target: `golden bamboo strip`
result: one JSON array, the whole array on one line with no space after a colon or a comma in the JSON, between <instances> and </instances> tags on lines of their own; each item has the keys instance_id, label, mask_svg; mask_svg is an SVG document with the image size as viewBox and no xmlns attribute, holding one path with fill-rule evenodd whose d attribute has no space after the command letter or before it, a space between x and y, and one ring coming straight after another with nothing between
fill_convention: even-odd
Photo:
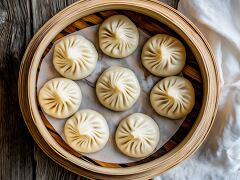
<instances>
[{"instance_id":1,"label":"golden bamboo strip","mask_svg":"<svg viewBox=\"0 0 240 180\"><path fill-rule=\"evenodd\" d=\"M81 19L87 22L90 22L94 24L100 24L103 20L101 18L94 14L87 16Z\"/></svg>"},{"instance_id":2,"label":"golden bamboo strip","mask_svg":"<svg viewBox=\"0 0 240 180\"><path fill-rule=\"evenodd\" d=\"M199 82L202 83L202 80L200 72L199 72L195 69L192 67L188 65L184 67L183 72L185 74Z\"/></svg>"}]
</instances>

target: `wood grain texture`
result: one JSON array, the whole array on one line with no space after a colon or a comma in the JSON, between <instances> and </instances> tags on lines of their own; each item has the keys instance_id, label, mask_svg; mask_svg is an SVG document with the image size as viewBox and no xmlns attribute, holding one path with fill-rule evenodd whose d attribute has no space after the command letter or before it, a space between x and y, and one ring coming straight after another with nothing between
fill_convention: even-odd
<instances>
[{"instance_id":1,"label":"wood grain texture","mask_svg":"<svg viewBox=\"0 0 240 180\"><path fill-rule=\"evenodd\" d=\"M44 23L50 18L65 7L74 2L74 0L1 0L0 3L0 148L0 179L22 179L26 180L31 179L84 179L66 170L55 163L43 153L33 141L28 131L25 126L19 107L17 89L18 72L22 57L27 45L31 38ZM162 0L176 9L178 0Z\"/></svg>"},{"instance_id":2,"label":"wood grain texture","mask_svg":"<svg viewBox=\"0 0 240 180\"><path fill-rule=\"evenodd\" d=\"M19 1L0 1L0 179L34 179L34 171L33 148L34 144L32 139L25 126L18 103L17 83L18 79L18 72L22 56L28 43L32 37L31 28L31 21L29 9L30 9L30 3L26 0L22 0L20 4Z\"/></svg>"}]
</instances>

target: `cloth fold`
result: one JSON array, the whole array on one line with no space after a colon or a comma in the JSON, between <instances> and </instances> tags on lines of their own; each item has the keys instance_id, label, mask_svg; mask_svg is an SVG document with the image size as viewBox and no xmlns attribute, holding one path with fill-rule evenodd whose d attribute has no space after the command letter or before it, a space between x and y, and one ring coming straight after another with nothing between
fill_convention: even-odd
<instances>
[{"instance_id":1,"label":"cloth fold","mask_svg":"<svg viewBox=\"0 0 240 180\"><path fill-rule=\"evenodd\" d=\"M240 179L240 105L240 18L240 0L180 0L178 10L192 21L200 30L204 35L210 44L215 55L221 82L221 95L217 114L215 122L206 141L198 151L190 158L171 170L156 178L157 180L164 179L172 179L176 180L189 179L199 180L206 179Z\"/></svg>"}]
</instances>

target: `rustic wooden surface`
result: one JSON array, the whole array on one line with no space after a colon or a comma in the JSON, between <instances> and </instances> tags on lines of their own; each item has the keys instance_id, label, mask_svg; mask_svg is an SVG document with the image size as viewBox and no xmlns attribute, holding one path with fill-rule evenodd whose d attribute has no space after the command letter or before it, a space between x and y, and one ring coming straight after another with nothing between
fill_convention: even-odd
<instances>
[{"instance_id":1,"label":"rustic wooden surface","mask_svg":"<svg viewBox=\"0 0 240 180\"><path fill-rule=\"evenodd\" d=\"M39 180L46 179L85 179L74 174L66 170L52 161L51 159L46 156L34 142L29 133L24 123L19 106L18 99L17 85L18 77L18 72L22 57L27 46L27 45L33 36L42 25L59 11L77 0L0 0L0 179L8 180L9 179L18 179L22 180L39 179ZM160 0L175 8L177 8L178 0Z\"/></svg>"}]
</instances>

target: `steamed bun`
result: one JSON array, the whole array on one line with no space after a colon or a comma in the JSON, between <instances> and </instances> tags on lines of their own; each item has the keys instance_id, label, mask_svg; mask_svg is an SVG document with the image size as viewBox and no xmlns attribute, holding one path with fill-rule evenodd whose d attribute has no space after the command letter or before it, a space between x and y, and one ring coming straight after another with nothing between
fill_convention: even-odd
<instances>
[{"instance_id":1,"label":"steamed bun","mask_svg":"<svg viewBox=\"0 0 240 180\"><path fill-rule=\"evenodd\" d=\"M64 78L55 78L51 80L50 80L44 84L44 86L40 89L38 97L39 103L44 112L53 117L58 118L66 118L70 116L77 111L81 103L82 97L81 91L79 87L74 81Z\"/></svg>"},{"instance_id":2,"label":"steamed bun","mask_svg":"<svg viewBox=\"0 0 240 180\"><path fill-rule=\"evenodd\" d=\"M194 89L190 81L182 77L176 76L172 76L163 79L158 82L153 88L150 94L150 101L154 110L159 114L166 117L173 119L179 119L185 116L189 113L190 113L195 103L195 96Z\"/></svg>"},{"instance_id":3,"label":"steamed bun","mask_svg":"<svg viewBox=\"0 0 240 180\"><path fill-rule=\"evenodd\" d=\"M78 80L86 77L92 73L96 65L98 58L98 54L93 44L88 40L82 36L80 35L71 35L63 38L55 45L54 49L53 60L53 64L56 70L63 76L70 79L74 80Z\"/></svg>"},{"instance_id":4,"label":"steamed bun","mask_svg":"<svg viewBox=\"0 0 240 180\"><path fill-rule=\"evenodd\" d=\"M123 58L128 56L134 52L138 45L139 39L139 33L137 28L135 24L127 17L123 15L114 15L105 20L100 26L99 31L99 45L102 51L107 55L111 57L118 58Z\"/></svg>"},{"instance_id":5,"label":"steamed bun","mask_svg":"<svg viewBox=\"0 0 240 180\"><path fill-rule=\"evenodd\" d=\"M93 110L89 109L83 109L74 114L71 118L66 121L64 128L64 132L66 140L69 146L73 148L76 151L82 153L92 153L101 150L106 144L108 140L109 136L109 130L108 125L104 117L99 113Z\"/></svg>"},{"instance_id":6,"label":"steamed bun","mask_svg":"<svg viewBox=\"0 0 240 180\"><path fill-rule=\"evenodd\" d=\"M124 111L132 107L133 105L137 100L140 94L140 86L138 81L134 73L129 69L117 66L113 66L104 71L100 77L99 78L96 85L96 93L98 98L101 103L101 104L110 109L116 111Z\"/></svg>"},{"instance_id":7,"label":"steamed bun","mask_svg":"<svg viewBox=\"0 0 240 180\"><path fill-rule=\"evenodd\" d=\"M145 157L151 154L154 150L159 142L160 136L159 128L155 121L150 117L144 114L140 113L135 113L122 120L120 123L116 131L115 138L117 146L120 150L123 153L128 156L138 158Z\"/></svg>"},{"instance_id":8,"label":"steamed bun","mask_svg":"<svg viewBox=\"0 0 240 180\"><path fill-rule=\"evenodd\" d=\"M163 34L159 34L150 38L145 44L143 48L141 56L142 62L142 63L146 69L154 75L163 77L175 75L181 72L185 64L186 60L186 54L184 45L177 39L171 36Z\"/></svg>"}]
</instances>

